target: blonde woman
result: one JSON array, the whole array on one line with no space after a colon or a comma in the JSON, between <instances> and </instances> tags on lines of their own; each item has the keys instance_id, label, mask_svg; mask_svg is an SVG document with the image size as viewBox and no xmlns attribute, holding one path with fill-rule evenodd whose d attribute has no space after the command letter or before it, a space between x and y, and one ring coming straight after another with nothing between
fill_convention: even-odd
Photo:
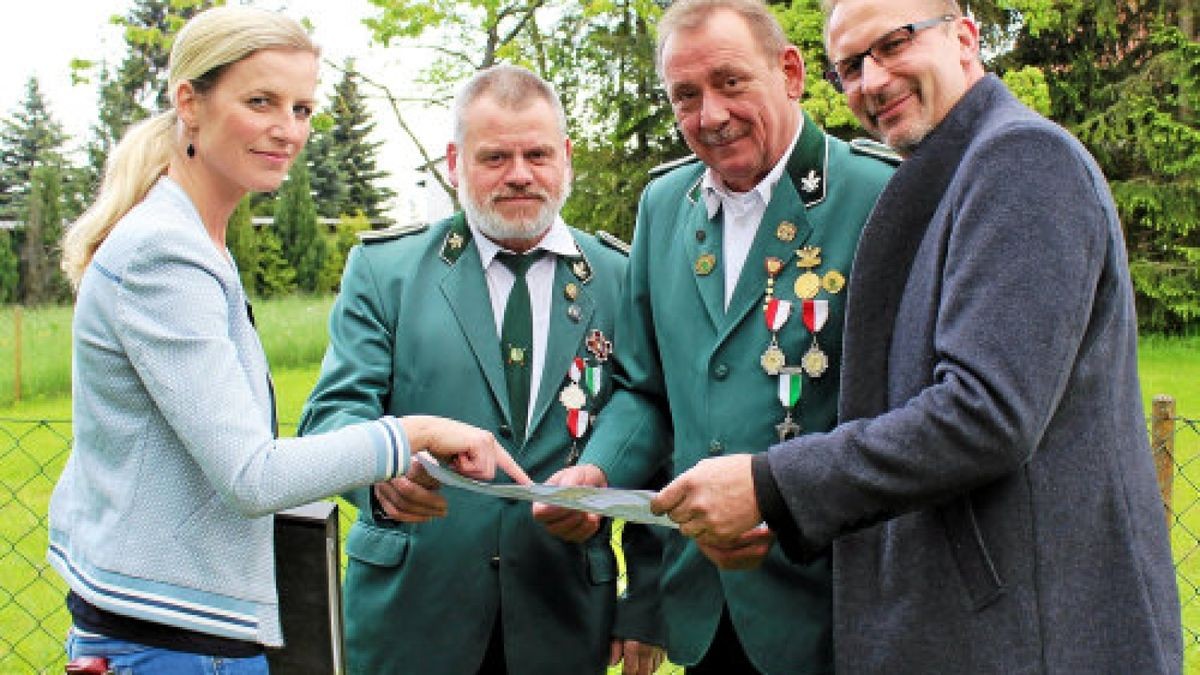
<instances>
[{"instance_id":1,"label":"blonde woman","mask_svg":"<svg viewBox=\"0 0 1200 675\"><path fill-rule=\"evenodd\" d=\"M225 238L228 218L246 192L276 190L306 143L317 83L318 50L297 22L276 13L242 7L222 7L197 14L177 35L168 69L171 109L133 128L114 150L96 203L68 230L63 243L64 267L78 291L73 332L73 451L50 501L49 561L71 587L67 602L74 622L68 641L68 657L101 657L114 672L266 673L263 647L282 644L273 572L272 517L274 511L405 474L412 453L422 449L454 460L462 473L490 479L497 465L519 480L528 481L488 432L437 417L386 418L303 439L274 439L274 404L269 372Z\"/></svg>"}]
</instances>

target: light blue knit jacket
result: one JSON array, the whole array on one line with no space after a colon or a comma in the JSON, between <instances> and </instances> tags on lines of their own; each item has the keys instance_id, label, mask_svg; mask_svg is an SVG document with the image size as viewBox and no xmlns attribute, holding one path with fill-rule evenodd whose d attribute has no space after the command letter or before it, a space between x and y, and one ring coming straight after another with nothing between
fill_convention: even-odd
<instances>
[{"instance_id":1,"label":"light blue knit jacket","mask_svg":"<svg viewBox=\"0 0 1200 675\"><path fill-rule=\"evenodd\" d=\"M272 512L398 475L408 467L408 445L399 424L392 417L306 438L274 440L271 433L273 409L265 354L247 315L245 296L235 266L214 246L187 194L165 176L118 224L99 249L80 284L73 325L73 450L51 498L48 560L76 593L98 607L120 614L211 634L275 646L282 643L274 578Z\"/></svg>"}]
</instances>

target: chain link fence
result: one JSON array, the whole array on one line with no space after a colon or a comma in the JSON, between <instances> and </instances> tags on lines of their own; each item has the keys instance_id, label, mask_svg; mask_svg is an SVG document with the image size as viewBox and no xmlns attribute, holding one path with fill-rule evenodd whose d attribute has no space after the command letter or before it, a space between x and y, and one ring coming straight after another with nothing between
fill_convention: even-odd
<instances>
[{"instance_id":1,"label":"chain link fence","mask_svg":"<svg viewBox=\"0 0 1200 675\"><path fill-rule=\"evenodd\" d=\"M70 451L71 427L70 420L28 420L0 418L0 674L61 673L65 662L63 642L70 620L64 606L65 585L46 562L46 514L50 493ZM1174 402L1165 396L1155 400L1151 436L1172 537L1183 617L1183 631L1187 665L1200 666L1200 420L1175 416ZM348 532L354 509L341 508L341 532Z\"/></svg>"}]
</instances>

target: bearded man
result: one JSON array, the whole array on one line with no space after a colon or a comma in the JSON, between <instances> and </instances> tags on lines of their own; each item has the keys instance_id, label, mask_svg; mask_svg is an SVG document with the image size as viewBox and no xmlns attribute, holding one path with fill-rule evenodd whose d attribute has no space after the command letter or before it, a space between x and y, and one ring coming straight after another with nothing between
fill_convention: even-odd
<instances>
[{"instance_id":1,"label":"bearded man","mask_svg":"<svg viewBox=\"0 0 1200 675\"><path fill-rule=\"evenodd\" d=\"M527 70L502 64L475 74L463 87L454 105L454 137L447 149L448 165L464 211L430 226L405 227L366 233L349 257L330 323L330 343L319 380L302 415L301 433L314 433L386 414L436 414L490 428L535 481L543 481L574 461L609 394L612 328L626 263L617 241L590 236L566 225L558 214L571 189L571 151L563 108L552 86ZM617 569L607 528L582 544L559 540L533 521L529 505L453 490L443 492L417 464L407 476L348 496L360 509L346 543L349 564L345 580L346 646L350 673L599 673L623 658L626 673L652 673L662 658L654 593L659 553L655 539L642 529L625 529L629 587L619 600L616 588Z\"/></svg>"}]
</instances>

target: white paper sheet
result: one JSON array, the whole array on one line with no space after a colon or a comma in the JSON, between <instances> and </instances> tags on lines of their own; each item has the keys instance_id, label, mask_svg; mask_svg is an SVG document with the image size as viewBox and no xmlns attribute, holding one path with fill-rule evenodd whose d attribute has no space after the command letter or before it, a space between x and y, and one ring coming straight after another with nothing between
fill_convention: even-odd
<instances>
[{"instance_id":1,"label":"white paper sheet","mask_svg":"<svg viewBox=\"0 0 1200 675\"><path fill-rule=\"evenodd\" d=\"M554 486L539 484L525 486L513 484L489 484L465 477L440 465L430 457L418 454L417 459L430 474L444 485L496 497L544 503L594 513L633 522L676 528L677 524L665 516L654 515L650 509L650 502L656 493L652 491L578 486Z\"/></svg>"}]
</instances>

